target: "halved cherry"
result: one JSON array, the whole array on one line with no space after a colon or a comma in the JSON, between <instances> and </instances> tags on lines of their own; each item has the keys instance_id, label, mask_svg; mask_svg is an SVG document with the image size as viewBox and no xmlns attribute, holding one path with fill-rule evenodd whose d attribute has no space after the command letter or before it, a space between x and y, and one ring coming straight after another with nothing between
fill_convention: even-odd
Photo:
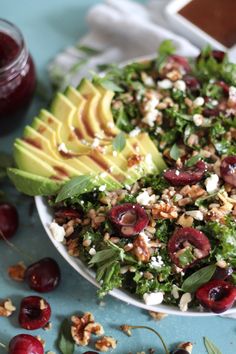
<instances>
[{"instance_id":1,"label":"halved cherry","mask_svg":"<svg viewBox=\"0 0 236 354\"><path fill-rule=\"evenodd\" d=\"M230 156L228 156L224 158L221 162L220 169L221 176L225 182L235 187L236 187L236 156L234 155Z\"/></svg>"},{"instance_id":2,"label":"halved cherry","mask_svg":"<svg viewBox=\"0 0 236 354\"><path fill-rule=\"evenodd\" d=\"M186 168L188 167L178 168L172 168L168 170L165 171L163 175L166 180L172 185L177 186L182 186L190 184L194 184L198 182L202 179L204 174L206 170L206 165L203 161L199 161L192 167Z\"/></svg>"},{"instance_id":3,"label":"halved cherry","mask_svg":"<svg viewBox=\"0 0 236 354\"><path fill-rule=\"evenodd\" d=\"M227 280L232 275L234 271L232 267L228 267L224 268L217 267L214 274L213 273L212 280Z\"/></svg>"},{"instance_id":4,"label":"halved cherry","mask_svg":"<svg viewBox=\"0 0 236 354\"><path fill-rule=\"evenodd\" d=\"M174 55L170 55L168 59L168 64L173 64L174 68L176 68L183 69L185 73L187 73L191 71L191 68L188 59L182 56L175 54Z\"/></svg>"},{"instance_id":5,"label":"halved cherry","mask_svg":"<svg viewBox=\"0 0 236 354\"><path fill-rule=\"evenodd\" d=\"M112 208L108 216L111 222L123 237L130 237L138 234L147 226L149 219L147 214L143 207L142 208L139 204L126 203L119 205Z\"/></svg>"},{"instance_id":6,"label":"halved cherry","mask_svg":"<svg viewBox=\"0 0 236 354\"><path fill-rule=\"evenodd\" d=\"M19 318L19 322L22 328L29 330L33 330L41 328L45 326L49 321L51 314L51 308L49 304L46 300L41 297L35 296L30 296L23 298L23 299L20 306Z\"/></svg>"},{"instance_id":7,"label":"halved cherry","mask_svg":"<svg viewBox=\"0 0 236 354\"><path fill-rule=\"evenodd\" d=\"M213 117L217 117L219 115L220 111L218 107L213 107L215 108L204 108L202 112L203 116L208 118Z\"/></svg>"},{"instance_id":8,"label":"halved cherry","mask_svg":"<svg viewBox=\"0 0 236 354\"><path fill-rule=\"evenodd\" d=\"M222 63L225 57L226 53L224 51L218 50L212 50L209 54L205 55L202 54L204 53L199 53L201 54L197 57L197 61L199 61L199 59L210 59L208 58L213 57L218 63Z\"/></svg>"},{"instance_id":9,"label":"halved cherry","mask_svg":"<svg viewBox=\"0 0 236 354\"><path fill-rule=\"evenodd\" d=\"M229 93L229 85L223 81L216 81L215 84L220 87L222 88L223 92L227 97Z\"/></svg>"},{"instance_id":10,"label":"halved cherry","mask_svg":"<svg viewBox=\"0 0 236 354\"><path fill-rule=\"evenodd\" d=\"M197 300L201 303L201 305L215 313L221 313L231 308L236 300L236 287L230 283L222 280L211 280L211 281L201 286L196 292L196 296Z\"/></svg>"},{"instance_id":11,"label":"halved cherry","mask_svg":"<svg viewBox=\"0 0 236 354\"><path fill-rule=\"evenodd\" d=\"M38 339L33 336L26 334L20 334L15 336L10 340L9 345L9 354L44 354L44 349L42 344Z\"/></svg>"},{"instance_id":12,"label":"halved cherry","mask_svg":"<svg viewBox=\"0 0 236 354\"><path fill-rule=\"evenodd\" d=\"M187 87L191 92L196 93L194 92L199 92L200 88L200 83L197 79L196 77L189 75L185 75L183 78L184 82L185 82Z\"/></svg>"},{"instance_id":13,"label":"halved cherry","mask_svg":"<svg viewBox=\"0 0 236 354\"><path fill-rule=\"evenodd\" d=\"M211 248L210 242L206 235L202 232L194 228L188 227L177 229L171 237L168 243L168 253L173 263L179 267L184 269L190 267L197 262L202 259L208 256L210 252ZM183 254L189 250L187 258Z\"/></svg>"}]
</instances>

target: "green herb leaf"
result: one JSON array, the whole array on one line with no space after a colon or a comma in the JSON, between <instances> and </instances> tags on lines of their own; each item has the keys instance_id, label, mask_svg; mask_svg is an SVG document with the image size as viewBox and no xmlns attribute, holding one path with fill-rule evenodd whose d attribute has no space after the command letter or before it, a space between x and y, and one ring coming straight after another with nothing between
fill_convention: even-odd
<instances>
[{"instance_id":1,"label":"green herb leaf","mask_svg":"<svg viewBox=\"0 0 236 354\"><path fill-rule=\"evenodd\" d=\"M87 46L83 45L79 45L77 46L76 47L76 48L84 53L89 56L93 56L97 55L101 53L101 51L95 48L94 48Z\"/></svg>"},{"instance_id":2,"label":"green herb leaf","mask_svg":"<svg viewBox=\"0 0 236 354\"><path fill-rule=\"evenodd\" d=\"M64 185L57 196L56 201L56 202L60 202L69 198L77 197L78 196L85 193L91 192L95 186L94 177L93 175L80 175L82 176L75 177L73 178Z\"/></svg>"},{"instance_id":3,"label":"green herb leaf","mask_svg":"<svg viewBox=\"0 0 236 354\"><path fill-rule=\"evenodd\" d=\"M70 328L70 324L68 320L66 319L65 319L62 324L61 326L57 344L62 354L73 354L74 352L74 346L75 348L74 342L72 338Z\"/></svg>"},{"instance_id":4,"label":"green herb leaf","mask_svg":"<svg viewBox=\"0 0 236 354\"><path fill-rule=\"evenodd\" d=\"M159 70L161 69L161 68L168 56L174 53L176 49L174 46L172 41L170 40L164 40L160 45L158 51L158 56L156 61L156 65Z\"/></svg>"},{"instance_id":5,"label":"green herb leaf","mask_svg":"<svg viewBox=\"0 0 236 354\"><path fill-rule=\"evenodd\" d=\"M101 263L108 260L114 258L118 254L117 250L112 248L108 248L97 252L92 258L89 263L91 265L98 263Z\"/></svg>"},{"instance_id":6,"label":"green herb leaf","mask_svg":"<svg viewBox=\"0 0 236 354\"><path fill-rule=\"evenodd\" d=\"M185 165L186 167L190 167L194 166L197 162L201 160L202 157L201 154L196 154L198 155L193 156L186 161Z\"/></svg>"},{"instance_id":7,"label":"green herb leaf","mask_svg":"<svg viewBox=\"0 0 236 354\"><path fill-rule=\"evenodd\" d=\"M171 149L170 152L170 157L175 160L179 160L178 159L180 156L180 152L178 147L177 144L174 144Z\"/></svg>"},{"instance_id":8,"label":"green herb leaf","mask_svg":"<svg viewBox=\"0 0 236 354\"><path fill-rule=\"evenodd\" d=\"M186 279L185 280L182 285L182 289L184 292L188 292L192 293L196 291L200 286L208 282L212 277L216 269L216 267L213 263L213 265L205 266L207 267L202 268L191 275Z\"/></svg>"},{"instance_id":9,"label":"green herb leaf","mask_svg":"<svg viewBox=\"0 0 236 354\"><path fill-rule=\"evenodd\" d=\"M125 148L126 144L126 138L124 133L122 132L120 133L116 136L112 142L113 149L118 152L120 152Z\"/></svg>"},{"instance_id":10,"label":"green herb leaf","mask_svg":"<svg viewBox=\"0 0 236 354\"><path fill-rule=\"evenodd\" d=\"M116 84L112 81L104 78L99 81L99 84L105 88L105 89L110 90L116 92L123 92L123 89Z\"/></svg>"},{"instance_id":11,"label":"green herb leaf","mask_svg":"<svg viewBox=\"0 0 236 354\"><path fill-rule=\"evenodd\" d=\"M204 337L204 344L208 353L209 354L222 354L222 353L215 345L215 344L206 337Z\"/></svg>"}]
</instances>

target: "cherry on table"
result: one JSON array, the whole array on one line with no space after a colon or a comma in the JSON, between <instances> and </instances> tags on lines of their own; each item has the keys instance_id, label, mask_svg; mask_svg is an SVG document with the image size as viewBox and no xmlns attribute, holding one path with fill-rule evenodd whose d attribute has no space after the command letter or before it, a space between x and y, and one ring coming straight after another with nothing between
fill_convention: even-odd
<instances>
[{"instance_id":1,"label":"cherry on table","mask_svg":"<svg viewBox=\"0 0 236 354\"><path fill-rule=\"evenodd\" d=\"M30 296L23 298L23 299L20 306L19 319L19 323L22 328L29 330L33 330L38 329L43 327L49 322L51 314L51 308L49 304L46 300L41 297L35 296Z\"/></svg>"},{"instance_id":2,"label":"cherry on table","mask_svg":"<svg viewBox=\"0 0 236 354\"><path fill-rule=\"evenodd\" d=\"M3 237L7 238L7 239L12 237L18 229L19 219L17 210L14 205L11 204L6 202L2 202L1 204L0 202L0 239L3 238ZM3 234L3 235L1 238L1 234Z\"/></svg>"},{"instance_id":3,"label":"cherry on table","mask_svg":"<svg viewBox=\"0 0 236 354\"><path fill-rule=\"evenodd\" d=\"M25 274L25 279L30 288L38 292L48 292L54 290L58 285L60 281L61 275L60 269L57 263L54 259L48 257L40 260L34 263L27 267Z\"/></svg>"},{"instance_id":4,"label":"cherry on table","mask_svg":"<svg viewBox=\"0 0 236 354\"><path fill-rule=\"evenodd\" d=\"M172 168L165 171L163 175L164 177L171 185L176 186L182 186L194 184L200 181L203 177L206 170L206 164L202 161L198 161L194 166L190 167L176 168Z\"/></svg>"},{"instance_id":5,"label":"cherry on table","mask_svg":"<svg viewBox=\"0 0 236 354\"><path fill-rule=\"evenodd\" d=\"M114 226L119 232L121 236L126 237L131 237L138 234L147 226L149 219L147 214L143 207L138 204L129 203L125 203L120 205L114 206L110 211L108 217L111 222Z\"/></svg>"},{"instance_id":6,"label":"cherry on table","mask_svg":"<svg viewBox=\"0 0 236 354\"><path fill-rule=\"evenodd\" d=\"M36 338L30 335L26 334L20 334L14 337L13 337L9 343L9 354L44 354L44 349L42 343Z\"/></svg>"},{"instance_id":7,"label":"cherry on table","mask_svg":"<svg viewBox=\"0 0 236 354\"><path fill-rule=\"evenodd\" d=\"M233 156L228 156L224 158L221 162L220 169L221 176L225 182L235 187L236 187L236 155L231 155Z\"/></svg>"},{"instance_id":8,"label":"cherry on table","mask_svg":"<svg viewBox=\"0 0 236 354\"><path fill-rule=\"evenodd\" d=\"M211 281L201 286L196 292L196 297L200 304L213 312L217 313L221 313L231 308L236 300L236 287L232 284L226 281L220 280L211 280Z\"/></svg>"}]
</instances>

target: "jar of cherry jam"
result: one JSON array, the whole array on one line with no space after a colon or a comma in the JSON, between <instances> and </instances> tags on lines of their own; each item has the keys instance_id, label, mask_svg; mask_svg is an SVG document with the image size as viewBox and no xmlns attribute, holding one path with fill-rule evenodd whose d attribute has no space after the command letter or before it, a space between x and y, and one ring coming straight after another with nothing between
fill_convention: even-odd
<instances>
[{"instance_id":1,"label":"jar of cherry jam","mask_svg":"<svg viewBox=\"0 0 236 354\"><path fill-rule=\"evenodd\" d=\"M6 20L0 19L0 136L10 132L15 128L16 128L25 114L34 92L36 80L34 64L25 44L23 37L18 28Z\"/></svg>"}]
</instances>

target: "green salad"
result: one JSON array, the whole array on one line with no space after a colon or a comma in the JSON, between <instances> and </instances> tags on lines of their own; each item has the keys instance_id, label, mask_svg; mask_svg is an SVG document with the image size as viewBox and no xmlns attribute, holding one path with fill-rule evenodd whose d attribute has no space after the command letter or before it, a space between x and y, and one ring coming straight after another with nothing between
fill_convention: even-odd
<instances>
[{"instance_id":1,"label":"green salad","mask_svg":"<svg viewBox=\"0 0 236 354\"><path fill-rule=\"evenodd\" d=\"M47 195L54 212L54 219L50 227L52 234L58 241L63 242L71 256L78 257L96 272L96 278L100 286L98 293L101 298L114 288L122 288L142 299L148 305L158 305L162 303L179 307L182 312L194 307L220 313L230 309L236 300L236 81L236 65L229 62L226 53L205 47L197 58L186 58L176 54L172 42L166 41L161 44L156 59L129 64L124 67L109 66L104 77L95 76L92 82L83 82L77 90L85 102L80 104L76 93L71 89L58 96L49 113L41 112L41 116L15 144L15 153L18 169L10 169L9 175L21 191L27 192L29 183L37 175L38 194ZM22 152L32 159L27 147L40 157L40 168L35 171L21 159ZM50 126L50 118L54 125L52 131L42 132L46 127L45 115ZM45 147L47 142L58 151L53 150L53 157L45 157L51 150ZM65 133L69 125L73 125L69 135ZM59 125L64 127L63 133Z\"/></svg>"}]
</instances>

